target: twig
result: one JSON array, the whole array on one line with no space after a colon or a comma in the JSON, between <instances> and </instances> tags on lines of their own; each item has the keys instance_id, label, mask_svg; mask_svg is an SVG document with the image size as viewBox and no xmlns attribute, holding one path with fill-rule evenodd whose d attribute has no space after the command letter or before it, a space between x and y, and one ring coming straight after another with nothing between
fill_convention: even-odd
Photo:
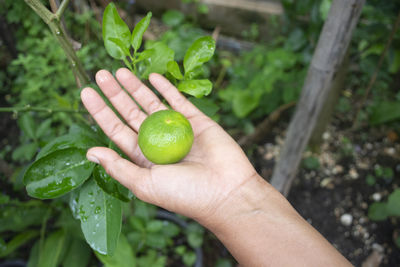
<instances>
[{"instance_id":1,"label":"twig","mask_svg":"<svg viewBox=\"0 0 400 267\"><path fill-rule=\"evenodd\" d=\"M56 13L56 15L58 18L62 18L61 17L67 7L68 6L69 0L63 0L60 5Z\"/></svg>"},{"instance_id":2,"label":"twig","mask_svg":"<svg viewBox=\"0 0 400 267\"><path fill-rule=\"evenodd\" d=\"M37 107L33 107L29 105L25 105L27 106L19 107L0 107L0 112L11 112L15 113L22 112L27 112L31 111L42 112L53 113L57 112L74 113L80 113L84 114L89 113L85 110L79 110L64 108L55 108Z\"/></svg>"},{"instance_id":3,"label":"twig","mask_svg":"<svg viewBox=\"0 0 400 267\"><path fill-rule=\"evenodd\" d=\"M387 53L390 47L393 40L395 34L400 25L400 13L399 11L398 15L391 32L384 48L384 49L381 54L379 60L375 70L369 81L366 91L363 98L358 106L358 107L355 118L353 122L352 129L354 130L358 125L358 121L361 110L365 103L369 95L372 88L376 81L377 77Z\"/></svg>"},{"instance_id":4,"label":"twig","mask_svg":"<svg viewBox=\"0 0 400 267\"><path fill-rule=\"evenodd\" d=\"M238 142L240 146L244 149L247 149L250 145L259 143L266 135L281 116L283 112L292 107L297 103L293 101L285 104L281 106L274 111L260 123L252 134L242 137Z\"/></svg>"},{"instance_id":5,"label":"twig","mask_svg":"<svg viewBox=\"0 0 400 267\"><path fill-rule=\"evenodd\" d=\"M59 43L67 57L72 67L72 69L76 71L77 76L76 76L79 80L78 84L89 84L89 78L83 67L83 66L80 60L77 56L65 31L61 25L60 21L60 17L57 15L62 15L68 3L68 0L64 0L61 4L56 14L51 12L38 0L25 0L26 4L28 4L43 20L47 24L51 30L54 36Z\"/></svg>"}]
</instances>

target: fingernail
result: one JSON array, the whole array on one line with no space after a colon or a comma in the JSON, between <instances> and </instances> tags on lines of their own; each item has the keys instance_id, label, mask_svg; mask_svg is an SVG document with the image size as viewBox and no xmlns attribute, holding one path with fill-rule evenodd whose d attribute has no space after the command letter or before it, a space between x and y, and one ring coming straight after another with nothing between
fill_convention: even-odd
<instances>
[{"instance_id":1,"label":"fingernail","mask_svg":"<svg viewBox=\"0 0 400 267\"><path fill-rule=\"evenodd\" d=\"M100 164L100 162L98 158L92 155L87 155L87 158L88 160L97 164Z\"/></svg>"}]
</instances>

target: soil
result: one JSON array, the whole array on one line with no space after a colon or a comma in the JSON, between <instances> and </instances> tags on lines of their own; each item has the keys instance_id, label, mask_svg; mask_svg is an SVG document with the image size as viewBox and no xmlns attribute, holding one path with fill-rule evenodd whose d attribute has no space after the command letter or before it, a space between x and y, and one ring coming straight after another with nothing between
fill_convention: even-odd
<instances>
[{"instance_id":1,"label":"soil","mask_svg":"<svg viewBox=\"0 0 400 267\"><path fill-rule=\"evenodd\" d=\"M400 249L394 244L394 238L398 236L400 228L399 218L392 218L379 222L373 221L368 218L368 208L374 201L386 201L388 195L400 186L400 146L397 135L393 130L386 128L377 128L363 129L355 131L341 130L341 122L336 119L324 135L319 153L306 152L304 158L312 157L318 159L319 166L307 169L304 165L301 166L289 194L288 199L297 211L350 261L357 267L381 259L380 265L367 265L371 266L400 266ZM256 168L265 178L269 178L283 142L282 134L287 125L282 125L273 131L277 134L272 134L264 145L260 146L254 156ZM387 178L376 178L376 183L368 185L366 178L368 174L375 176L375 169L380 167L393 169L393 177Z\"/></svg>"}]
</instances>

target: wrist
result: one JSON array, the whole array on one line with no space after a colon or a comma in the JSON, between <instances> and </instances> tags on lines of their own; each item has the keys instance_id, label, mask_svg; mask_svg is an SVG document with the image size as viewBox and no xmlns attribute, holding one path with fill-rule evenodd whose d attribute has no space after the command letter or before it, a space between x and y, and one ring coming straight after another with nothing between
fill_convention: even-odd
<instances>
[{"instance_id":1,"label":"wrist","mask_svg":"<svg viewBox=\"0 0 400 267\"><path fill-rule=\"evenodd\" d=\"M202 220L199 222L202 224L216 235L224 234L224 232L230 231L230 227L234 221L242 221L244 222L249 219L254 219L255 217L268 215L275 219L278 214L289 216L298 216L297 214L285 198L274 188L261 177L257 173L255 175L249 178L235 190L231 192L222 204L215 210L213 214Z\"/></svg>"}]
</instances>

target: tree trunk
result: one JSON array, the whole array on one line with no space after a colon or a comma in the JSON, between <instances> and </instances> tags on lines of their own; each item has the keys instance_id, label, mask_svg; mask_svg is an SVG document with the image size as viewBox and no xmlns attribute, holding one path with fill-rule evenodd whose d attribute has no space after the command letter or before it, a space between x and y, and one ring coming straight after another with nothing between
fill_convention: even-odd
<instances>
[{"instance_id":1,"label":"tree trunk","mask_svg":"<svg viewBox=\"0 0 400 267\"><path fill-rule=\"evenodd\" d=\"M289 193L290 188L300 162L302 154L308 142L318 117L324 104L330 88L332 88L332 83L340 67L349 44L352 34L361 12L365 0L334 0L322 30L317 47L313 56L302 91L302 94L296 108L296 111L289 126L285 142L278 162L275 168L271 182L273 186L285 195Z\"/></svg>"}]
</instances>

